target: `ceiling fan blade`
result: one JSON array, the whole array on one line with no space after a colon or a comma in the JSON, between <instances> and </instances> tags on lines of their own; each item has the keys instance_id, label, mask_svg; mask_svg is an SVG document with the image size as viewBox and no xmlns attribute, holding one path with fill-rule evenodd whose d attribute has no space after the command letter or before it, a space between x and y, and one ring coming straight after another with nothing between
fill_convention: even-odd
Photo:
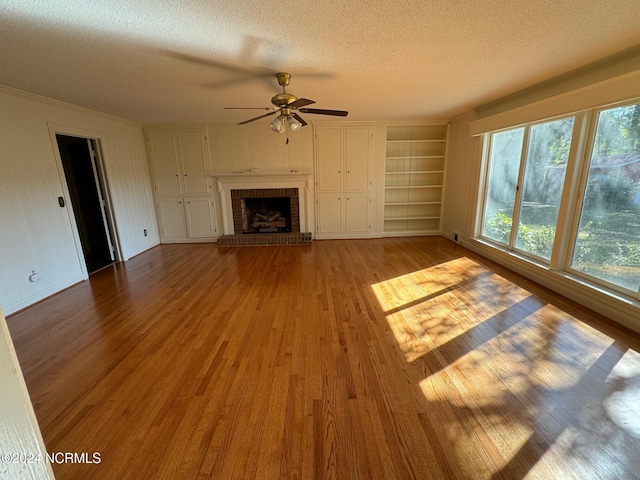
<instances>
[{"instance_id":1,"label":"ceiling fan blade","mask_svg":"<svg viewBox=\"0 0 640 480\"><path fill-rule=\"evenodd\" d=\"M302 107L316 103L315 101L303 98L300 98L295 101L289 104L288 107L296 109Z\"/></svg>"},{"instance_id":2,"label":"ceiling fan blade","mask_svg":"<svg viewBox=\"0 0 640 480\"><path fill-rule=\"evenodd\" d=\"M280 110L277 110L254 118L238 123L238 125L241 125L249 123L259 119L265 118L265 117L276 114Z\"/></svg>"},{"instance_id":3,"label":"ceiling fan blade","mask_svg":"<svg viewBox=\"0 0 640 480\"><path fill-rule=\"evenodd\" d=\"M306 123L297 113L293 112L291 114L292 118L293 117L299 122L301 123L303 127L307 125L307 121Z\"/></svg>"},{"instance_id":4,"label":"ceiling fan blade","mask_svg":"<svg viewBox=\"0 0 640 480\"><path fill-rule=\"evenodd\" d=\"M319 114L326 115L339 116L344 117L348 115L348 111L336 110L317 109L313 108L301 108L297 110L302 113Z\"/></svg>"}]
</instances>

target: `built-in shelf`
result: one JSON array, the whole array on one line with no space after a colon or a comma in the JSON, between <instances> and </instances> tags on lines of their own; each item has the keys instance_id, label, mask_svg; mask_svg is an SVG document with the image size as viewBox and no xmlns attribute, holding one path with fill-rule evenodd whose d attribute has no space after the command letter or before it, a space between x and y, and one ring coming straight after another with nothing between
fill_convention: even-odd
<instances>
[{"instance_id":1,"label":"built-in shelf","mask_svg":"<svg viewBox=\"0 0 640 480\"><path fill-rule=\"evenodd\" d=\"M447 125L396 125L387 127L386 147L384 229L385 235L399 236L404 234L408 235L427 234L439 231L440 227L441 204L444 179L447 132Z\"/></svg>"}]
</instances>

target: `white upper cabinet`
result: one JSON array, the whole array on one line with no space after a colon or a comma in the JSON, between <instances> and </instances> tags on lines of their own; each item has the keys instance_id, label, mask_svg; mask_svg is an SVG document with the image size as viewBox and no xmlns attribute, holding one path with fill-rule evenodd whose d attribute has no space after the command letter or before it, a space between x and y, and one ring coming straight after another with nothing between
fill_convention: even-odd
<instances>
[{"instance_id":1,"label":"white upper cabinet","mask_svg":"<svg viewBox=\"0 0 640 480\"><path fill-rule=\"evenodd\" d=\"M319 192L365 192L370 190L371 186L370 176L372 156L372 130L370 126L339 126L335 127L317 127L316 132L317 147L316 152L317 185Z\"/></svg>"},{"instance_id":2,"label":"white upper cabinet","mask_svg":"<svg viewBox=\"0 0 640 480\"><path fill-rule=\"evenodd\" d=\"M157 195L196 195L209 193L209 183L207 177L207 151L205 130L197 128L176 130L168 129L148 130L147 137Z\"/></svg>"},{"instance_id":3,"label":"white upper cabinet","mask_svg":"<svg viewBox=\"0 0 640 480\"><path fill-rule=\"evenodd\" d=\"M152 170L154 177L156 189L156 193L160 195L172 195L181 193L181 185L180 181L174 136L172 131L159 130L161 131L150 131L147 136L148 141L149 153L152 160Z\"/></svg>"},{"instance_id":4,"label":"white upper cabinet","mask_svg":"<svg viewBox=\"0 0 640 480\"><path fill-rule=\"evenodd\" d=\"M350 192L358 191L362 192L370 190L370 177L371 141L371 129L366 126L364 127L349 127L345 129L345 162L346 174L343 176L345 180L345 191Z\"/></svg>"},{"instance_id":5,"label":"white upper cabinet","mask_svg":"<svg viewBox=\"0 0 640 480\"><path fill-rule=\"evenodd\" d=\"M342 127L319 127L317 130L317 183L319 191L337 192L342 191L343 149L343 131Z\"/></svg>"}]
</instances>

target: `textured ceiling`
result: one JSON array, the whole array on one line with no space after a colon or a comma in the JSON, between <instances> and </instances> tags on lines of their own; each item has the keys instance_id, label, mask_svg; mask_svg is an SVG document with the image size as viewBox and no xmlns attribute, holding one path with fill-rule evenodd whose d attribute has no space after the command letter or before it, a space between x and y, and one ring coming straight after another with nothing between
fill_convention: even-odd
<instances>
[{"instance_id":1,"label":"textured ceiling","mask_svg":"<svg viewBox=\"0 0 640 480\"><path fill-rule=\"evenodd\" d=\"M354 0L307 0L266 2L262 0L125 0L108 2L96 0L2 0L0 7L0 84L144 123L236 121L259 115L260 111L227 111L224 106L268 107L271 96L280 91L273 73L284 70L293 74L288 92L317 101L313 107L348 110L350 120L408 120L450 117L471 108L640 44L640 3L636 0L587 1L581 0L423 0ZM330 118L308 115L307 121Z\"/></svg>"}]
</instances>

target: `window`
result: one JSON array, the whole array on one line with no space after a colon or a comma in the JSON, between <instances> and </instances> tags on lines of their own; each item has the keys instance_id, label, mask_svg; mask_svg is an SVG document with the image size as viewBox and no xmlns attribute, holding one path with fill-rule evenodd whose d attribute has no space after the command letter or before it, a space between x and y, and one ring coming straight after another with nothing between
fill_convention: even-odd
<instances>
[{"instance_id":1,"label":"window","mask_svg":"<svg viewBox=\"0 0 640 480\"><path fill-rule=\"evenodd\" d=\"M479 235L488 242L548 264L552 269L571 273L615 291L640 298L640 103L582 112L575 116L528 124L487 134L488 154ZM562 238L556 239L560 211L562 211ZM571 178L564 180L570 166Z\"/></svg>"},{"instance_id":2,"label":"window","mask_svg":"<svg viewBox=\"0 0 640 480\"><path fill-rule=\"evenodd\" d=\"M599 115L589 162L585 191L571 264L572 269L626 290L637 292L640 288L640 103L601 111Z\"/></svg>"},{"instance_id":3,"label":"window","mask_svg":"<svg viewBox=\"0 0 640 480\"><path fill-rule=\"evenodd\" d=\"M484 218L482 235L502 244L509 244L510 240L516 188L524 134L524 127L497 133L492 135Z\"/></svg>"},{"instance_id":4,"label":"window","mask_svg":"<svg viewBox=\"0 0 640 480\"><path fill-rule=\"evenodd\" d=\"M558 120L536 124L491 134L485 202L481 235L488 239L524 253L549 261L552 252L560 203L573 132L574 116Z\"/></svg>"}]
</instances>

